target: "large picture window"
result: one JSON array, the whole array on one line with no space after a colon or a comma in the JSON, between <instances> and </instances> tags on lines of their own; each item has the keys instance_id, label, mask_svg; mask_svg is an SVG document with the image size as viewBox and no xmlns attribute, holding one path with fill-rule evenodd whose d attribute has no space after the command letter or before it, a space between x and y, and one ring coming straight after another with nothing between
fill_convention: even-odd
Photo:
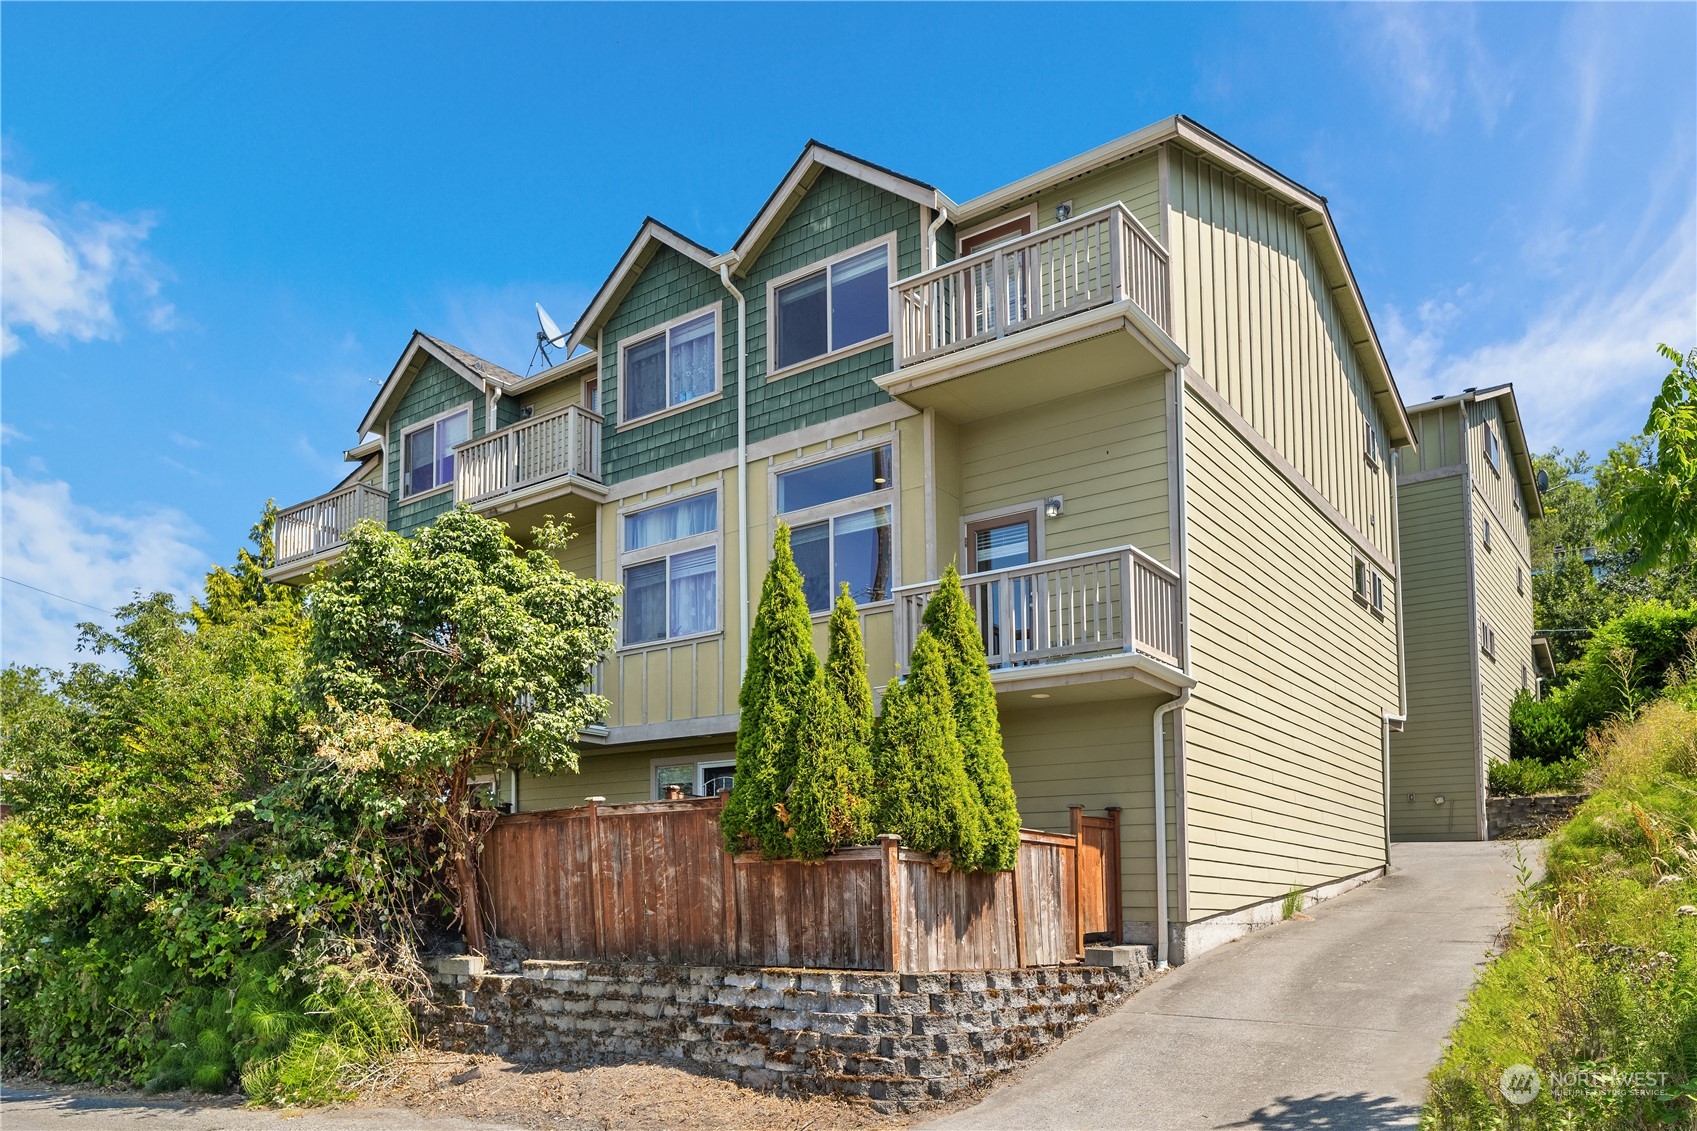
<instances>
[{"instance_id":1,"label":"large picture window","mask_svg":"<svg viewBox=\"0 0 1697 1131\"><path fill-rule=\"evenodd\" d=\"M460 409L404 433L402 441L402 498L418 495L450 484L454 481L455 465L453 447L469 439L470 409Z\"/></svg>"},{"instance_id":2,"label":"large picture window","mask_svg":"<svg viewBox=\"0 0 1697 1131\"><path fill-rule=\"evenodd\" d=\"M781 473L777 477L778 512L791 524L791 545L796 564L803 577L803 590L811 612L829 611L841 584L847 582L852 597L861 604L887 600L891 597L893 557L891 447L885 445Z\"/></svg>"},{"instance_id":3,"label":"large picture window","mask_svg":"<svg viewBox=\"0 0 1697 1131\"><path fill-rule=\"evenodd\" d=\"M622 575L624 588L623 643L630 646L717 631L718 597L717 572L717 495L709 493L624 515L625 546Z\"/></svg>"},{"instance_id":4,"label":"large picture window","mask_svg":"<svg viewBox=\"0 0 1697 1131\"><path fill-rule=\"evenodd\" d=\"M775 328L775 371L787 369L889 333L889 246L882 245L844 257L800 278L773 288Z\"/></svg>"},{"instance_id":5,"label":"large picture window","mask_svg":"<svg viewBox=\"0 0 1697 1131\"><path fill-rule=\"evenodd\" d=\"M623 422L631 422L718 392L719 358L716 311L709 311L660 330L652 336L623 347L621 374Z\"/></svg>"}]
</instances>

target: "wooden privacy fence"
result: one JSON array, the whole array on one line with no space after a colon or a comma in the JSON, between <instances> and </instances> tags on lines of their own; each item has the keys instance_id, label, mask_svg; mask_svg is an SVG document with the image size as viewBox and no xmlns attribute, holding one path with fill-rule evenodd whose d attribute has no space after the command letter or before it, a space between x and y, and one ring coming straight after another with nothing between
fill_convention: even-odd
<instances>
[{"instance_id":1,"label":"wooden privacy fence","mask_svg":"<svg viewBox=\"0 0 1697 1131\"><path fill-rule=\"evenodd\" d=\"M527 947L533 957L927 972L1053 965L1081 958L1085 932L1116 927L1119 914L1117 832L1113 853L1104 852L1096 819L1075 815L1073 836L1022 830L1016 871L1001 873L942 872L929 855L902 849L894 836L880 837L878 845L840 851L815 864L732 855L722 848L718 819L725 800L716 798L584 807L501 817L487 836L482 862L488 928Z\"/></svg>"}]
</instances>

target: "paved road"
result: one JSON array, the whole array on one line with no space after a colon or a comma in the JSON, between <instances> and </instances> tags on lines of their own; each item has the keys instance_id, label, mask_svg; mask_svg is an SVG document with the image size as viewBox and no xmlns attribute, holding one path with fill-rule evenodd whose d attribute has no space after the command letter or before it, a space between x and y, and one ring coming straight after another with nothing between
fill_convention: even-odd
<instances>
[{"instance_id":1,"label":"paved road","mask_svg":"<svg viewBox=\"0 0 1697 1131\"><path fill-rule=\"evenodd\" d=\"M1290 921L1208 953L1171 973L992 1091L982 1102L930 1125L940 1129L1179 1131L1222 1128L1374 1129L1415 1126L1427 1073L1507 913L1515 882L1512 844L1397 844L1389 876L1312 909L1312 922Z\"/></svg>"}]
</instances>

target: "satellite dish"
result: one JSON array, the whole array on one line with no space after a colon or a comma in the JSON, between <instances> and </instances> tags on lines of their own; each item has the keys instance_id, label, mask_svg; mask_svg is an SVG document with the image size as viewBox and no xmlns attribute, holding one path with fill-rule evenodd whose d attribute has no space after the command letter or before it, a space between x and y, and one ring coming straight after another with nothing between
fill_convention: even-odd
<instances>
[{"instance_id":1,"label":"satellite dish","mask_svg":"<svg viewBox=\"0 0 1697 1131\"><path fill-rule=\"evenodd\" d=\"M1536 475L1536 487L1539 493L1543 493L1549 489L1549 477L1546 470L1539 469Z\"/></svg>"},{"instance_id":2,"label":"satellite dish","mask_svg":"<svg viewBox=\"0 0 1697 1131\"><path fill-rule=\"evenodd\" d=\"M531 360L534 365L536 353L540 353L546 365L551 367L553 363L547 351L550 347L558 349L566 347L568 336L562 331L538 302L535 306L540 328L537 334L537 346Z\"/></svg>"}]
</instances>

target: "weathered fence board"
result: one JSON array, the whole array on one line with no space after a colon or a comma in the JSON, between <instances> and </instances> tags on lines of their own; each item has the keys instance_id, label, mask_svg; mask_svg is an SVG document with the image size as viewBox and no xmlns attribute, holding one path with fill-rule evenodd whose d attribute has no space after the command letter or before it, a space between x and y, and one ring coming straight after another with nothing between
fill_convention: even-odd
<instances>
[{"instance_id":1,"label":"weathered fence board","mask_svg":"<svg viewBox=\"0 0 1697 1131\"><path fill-rule=\"evenodd\" d=\"M1111 881L1117 916L1118 858L1103 853L1100 833L1075 817L1075 836L1022 830L1017 870L1009 873L967 873L940 869L929 855L899 850L894 838L880 838L880 846L845 850L814 864L729 855L722 846L718 822L724 799L691 799L623 805L601 805L504 817L489 832L482 862L489 928L524 945L534 957L909 971L970 970L1058 964L1081 957L1084 931L1111 914L1101 904Z\"/></svg>"}]
</instances>

